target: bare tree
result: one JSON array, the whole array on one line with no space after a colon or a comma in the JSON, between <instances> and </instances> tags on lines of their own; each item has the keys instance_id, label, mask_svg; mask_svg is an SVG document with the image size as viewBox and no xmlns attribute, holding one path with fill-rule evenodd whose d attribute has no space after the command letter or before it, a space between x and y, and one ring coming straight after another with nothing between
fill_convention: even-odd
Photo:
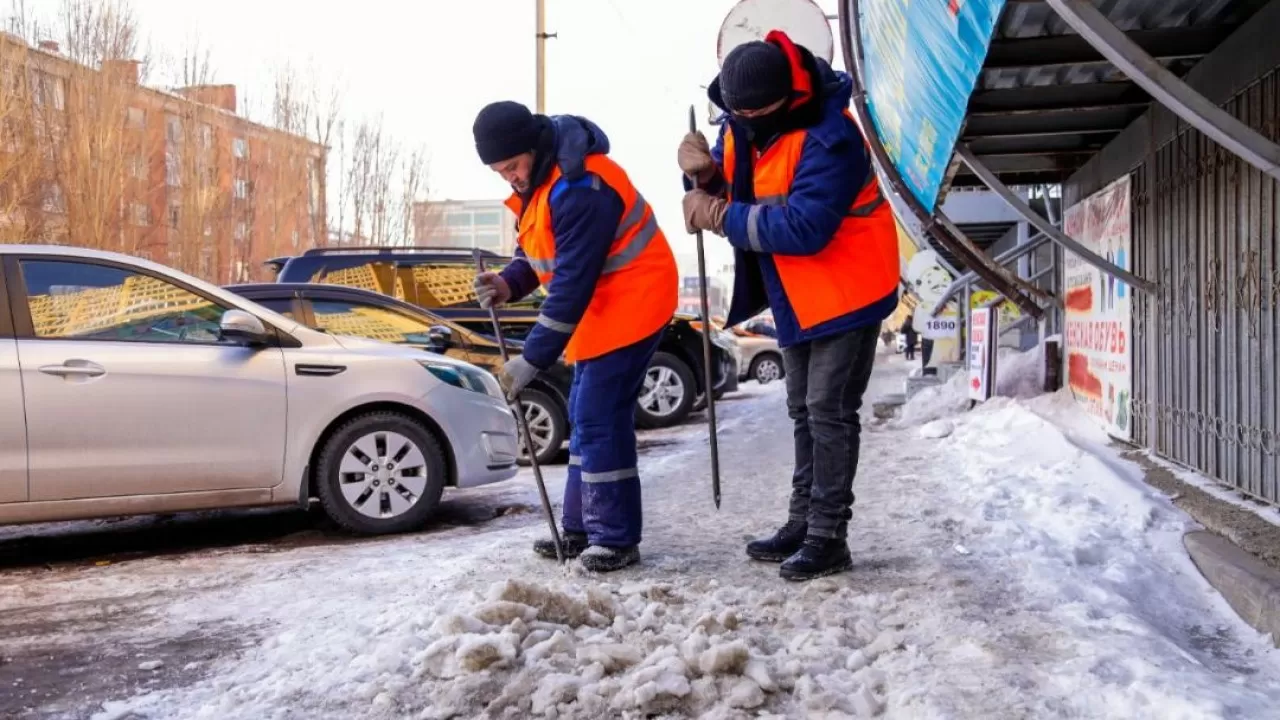
<instances>
[{"instance_id":1,"label":"bare tree","mask_svg":"<svg viewBox=\"0 0 1280 720\"><path fill-rule=\"evenodd\" d=\"M139 63L139 79L146 81L151 66L149 45L142 41L136 15L129 0L63 0L58 17L62 28L62 52L69 58L88 67L99 67L109 60L133 60Z\"/></svg>"}]
</instances>

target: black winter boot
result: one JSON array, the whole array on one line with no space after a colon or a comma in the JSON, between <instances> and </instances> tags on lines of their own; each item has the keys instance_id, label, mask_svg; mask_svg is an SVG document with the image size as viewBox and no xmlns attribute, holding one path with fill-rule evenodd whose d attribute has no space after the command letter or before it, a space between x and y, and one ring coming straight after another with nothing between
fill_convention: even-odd
<instances>
[{"instance_id":1,"label":"black winter boot","mask_svg":"<svg viewBox=\"0 0 1280 720\"><path fill-rule=\"evenodd\" d=\"M807 537L799 551L786 560L780 567L780 576L784 579L792 581L807 581L850 570L854 567L846 539L833 539L814 537Z\"/></svg>"},{"instance_id":2,"label":"black winter boot","mask_svg":"<svg viewBox=\"0 0 1280 720\"><path fill-rule=\"evenodd\" d=\"M747 553L750 558L760 561L780 563L786 560L798 551L803 543L807 532L807 525L804 521L790 520L770 537L750 542L747 546Z\"/></svg>"},{"instance_id":3,"label":"black winter boot","mask_svg":"<svg viewBox=\"0 0 1280 720\"><path fill-rule=\"evenodd\" d=\"M589 546L587 534L564 531L561 535L562 550L566 559L572 559L577 557ZM536 540L533 547L535 553L545 558L556 559L557 555L554 540L550 538Z\"/></svg>"},{"instance_id":4,"label":"black winter boot","mask_svg":"<svg viewBox=\"0 0 1280 720\"><path fill-rule=\"evenodd\" d=\"M638 546L620 547L592 546L581 552L580 561L585 569L592 572L605 573L622 569L638 562L640 558Z\"/></svg>"}]
</instances>

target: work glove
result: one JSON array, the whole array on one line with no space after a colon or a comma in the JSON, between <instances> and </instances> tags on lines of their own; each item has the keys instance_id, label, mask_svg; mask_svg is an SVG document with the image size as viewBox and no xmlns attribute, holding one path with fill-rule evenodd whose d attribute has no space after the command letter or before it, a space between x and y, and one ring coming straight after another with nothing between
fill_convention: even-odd
<instances>
[{"instance_id":1,"label":"work glove","mask_svg":"<svg viewBox=\"0 0 1280 720\"><path fill-rule=\"evenodd\" d=\"M490 272L485 272L476 276L473 287L481 308L486 309L503 305L511 299L511 291L509 285L498 273Z\"/></svg>"},{"instance_id":2,"label":"work glove","mask_svg":"<svg viewBox=\"0 0 1280 720\"><path fill-rule=\"evenodd\" d=\"M695 189L685 194L683 201L683 208L687 232L692 234L699 230L708 230L724 237L723 223L728 206L728 200L713 196L700 189Z\"/></svg>"},{"instance_id":3,"label":"work glove","mask_svg":"<svg viewBox=\"0 0 1280 720\"><path fill-rule=\"evenodd\" d=\"M683 173L693 179L699 185L705 184L713 178L717 168L707 140L700 132L690 132L684 137L678 149L678 164Z\"/></svg>"},{"instance_id":4,"label":"work glove","mask_svg":"<svg viewBox=\"0 0 1280 720\"><path fill-rule=\"evenodd\" d=\"M535 378L539 370L525 359L521 354L505 362L501 371L501 379L507 390L507 400L514 403L523 389Z\"/></svg>"}]
</instances>

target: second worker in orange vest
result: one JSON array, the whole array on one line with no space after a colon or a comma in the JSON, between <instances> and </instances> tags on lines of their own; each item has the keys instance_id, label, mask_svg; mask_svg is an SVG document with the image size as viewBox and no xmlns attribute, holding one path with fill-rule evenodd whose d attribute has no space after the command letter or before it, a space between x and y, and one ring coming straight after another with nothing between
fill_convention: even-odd
<instances>
[{"instance_id":1,"label":"second worker in orange vest","mask_svg":"<svg viewBox=\"0 0 1280 720\"><path fill-rule=\"evenodd\" d=\"M569 556L580 556L585 568L600 572L620 569L638 561L642 519L634 415L648 366L677 305L678 277L676 262L651 208L622 169L608 157L609 141L599 127L581 117L533 115L520 103L498 101L478 114L473 128L478 154L514 191L507 204L518 218L519 244L515 260L499 274L485 272L476 279L476 294L484 307L523 297L543 285L548 294L521 354L504 366L512 394L563 355L575 368L569 401L570 455L563 506L564 549ZM555 549L551 541L538 541L534 552L554 559Z\"/></svg>"},{"instance_id":2,"label":"second worker in orange vest","mask_svg":"<svg viewBox=\"0 0 1280 720\"><path fill-rule=\"evenodd\" d=\"M686 225L724 235L735 249L735 288L727 324L739 323L770 307L783 351L789 416L794 420L795 462L788 522L771 537L748 544L746 553L756 560L780 562L783 578L802 581L852 568L847 539L860 440L859 408L872 371L880 324L896 308L899 262L896 228L888 203L881 197L863 138L848 111L852 82L777 30L761 41L746 43L730 52L709 91L712 102L730 112L713 151L699 133L687 135L679 150L680 168L699 185L684 197Z\"/></svg>"}]
</instances>

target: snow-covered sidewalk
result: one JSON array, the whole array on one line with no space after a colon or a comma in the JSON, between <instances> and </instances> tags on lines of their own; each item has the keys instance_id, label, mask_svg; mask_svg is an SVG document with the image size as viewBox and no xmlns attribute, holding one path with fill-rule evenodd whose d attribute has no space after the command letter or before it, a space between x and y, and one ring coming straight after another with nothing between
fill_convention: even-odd
<instances>
[{"instance_id":1,"label":"snow-covered sidewalk","mask_svg":"<svg viewBox=\"0 0 1280 720\"><path fill-rule=\"evenodd\" d=\"M527 547L545 529L540 520L488 532L462 531L262 554L223 552L135 562L78 574L0 579L0 597L17 597L23 605L72 599L138 607L97 637L239 635L247 646L189 670L190 681L142 695L123 687L98 718L242 718L631 717L1158 718L1269 717L1280 707L1280 654L1236 617L1193 568L1179 544L1191 521L1140 482L1060 396L1024 401L999 399L964 415L944 395L913 414L919 420L950 416L924 433L916 422L865 426L851 545L858 563L855 572L805 585L785 584L774 566L748 562L742 544L783 520L791 470L791 432L780 385L754 386L721 408L724 507L717 513L711 501L703 425L652 435L642 465L647 523L643 565L609 578L590 577L534 558ZM900 390L904 364L885 356L869 396ZM536 504L529 479L515 480ZM551 470L554 497L564 472Z\"/></svg>"}]
</instances>

